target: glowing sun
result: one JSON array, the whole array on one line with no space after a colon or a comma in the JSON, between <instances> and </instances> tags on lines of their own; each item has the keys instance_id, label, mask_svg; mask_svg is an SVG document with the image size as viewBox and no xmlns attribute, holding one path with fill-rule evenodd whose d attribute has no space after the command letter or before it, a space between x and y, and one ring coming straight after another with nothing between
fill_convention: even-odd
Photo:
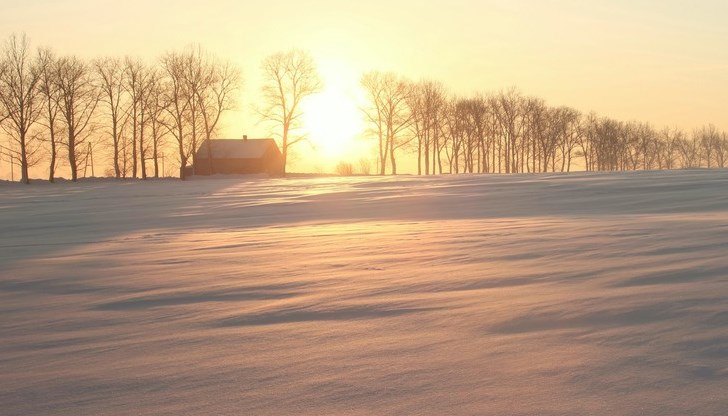
<instances>
[{"instance_id":1,"label":"glowing sun","mask_svg":"<svg viewBox=\"0 0 728 416\"><path fill-rule=\"evenodd\" d=\"M348 93L345 87L336 82L328 83L323 91L309 97L302 103L303 119L303 127L309 138L316 154L330 162L353 157L355 150L355 138L362 133L363 127L361 112L356 103L356 99L352 94Z\"/></svg>"}]
</instances>

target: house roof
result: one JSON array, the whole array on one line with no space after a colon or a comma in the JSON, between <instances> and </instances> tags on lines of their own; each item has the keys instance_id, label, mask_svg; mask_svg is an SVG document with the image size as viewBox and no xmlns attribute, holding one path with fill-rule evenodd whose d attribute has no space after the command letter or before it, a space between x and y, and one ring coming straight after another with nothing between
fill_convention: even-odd
<instances>
[{"instance_id":1,"label":"house roof","mask_svg":"<svg viewBox=\"0 0 728 416\"><path fill-rule=\"evenodd\" d=\"M213 159L258 159L263 157L268 149L272 147L278 150L275 140L269 138L267 139L215 139L211 140L211 150ZM197 152L197 157L207 159L209 154L206 143L204 141Z\"/></svg>"}]
</instances>

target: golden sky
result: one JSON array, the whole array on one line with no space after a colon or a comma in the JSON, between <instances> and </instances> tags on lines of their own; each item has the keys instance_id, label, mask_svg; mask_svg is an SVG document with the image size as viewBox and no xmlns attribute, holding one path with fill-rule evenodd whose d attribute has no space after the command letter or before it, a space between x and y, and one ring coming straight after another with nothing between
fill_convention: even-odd
<instances>
[{"instance_id":1,"label":"golden sky","mask_svg":"<svg viewBox=\"0 0 728 416\"><path fill-rule=\"evenodd\" d=\"M623 120L638 120L690 129L711 122L728 129L728 7L726 0L667 1L627 0L592 1L564 0L371 0L359 2L336 0L199 1L189 0L21 0L0 0L0 35L25 32L35 46L48 45L61 54L77 54L84 57L138 55L150 60L165 52L196 43L239 64L246 81L241 96L240 111L225 120L225 136L233 138L245 132L252 136L268 135L249 109L259 96L259 63L265 55L295 47L309 51L317 60L327 88L317 106L322 109L340 102L342 118L348 110L355 114L359 75L369 70L392 70L414 79L429 78L442 81L456 94L497 90L515 85L526 94L542 97L554 105L566 105ZM364 151L362 147L347 145L338 150L328 150L330 158L349 158ZM331 126L344 131L343 136L356 136L356 120ZM308 165L299 160L298 170L326 170L328 166ZM319 113L312 115L318 126L326 116ZM343 137L344 142L355 142L354 137Z\"/></svg>"}]
</instances>

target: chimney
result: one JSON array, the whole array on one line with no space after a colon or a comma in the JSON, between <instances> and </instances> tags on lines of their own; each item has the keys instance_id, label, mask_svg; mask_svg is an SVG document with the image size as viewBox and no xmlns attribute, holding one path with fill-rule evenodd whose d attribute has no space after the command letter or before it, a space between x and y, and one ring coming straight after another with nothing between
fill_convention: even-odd
<instances>
[{"instance_id":1,"label":"chimney","mask_svg":"<svg viewBox=\"0 0 728 416\"><path fill-rule=\"evenodd\" d=\"M247 141L248 140L248 136L247 135L243 135L243 141Z\"/></svg>"}]
</instances>

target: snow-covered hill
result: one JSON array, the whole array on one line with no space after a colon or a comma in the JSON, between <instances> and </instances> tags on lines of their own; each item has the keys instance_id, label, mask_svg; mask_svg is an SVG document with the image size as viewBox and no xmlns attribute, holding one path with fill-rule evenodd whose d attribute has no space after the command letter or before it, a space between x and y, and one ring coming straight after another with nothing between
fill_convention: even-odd
<instances>
[{"instance_id":1,"label":"snow-covered hill","mask_svg":"<svg viewBox=\"0 0 728 416\"><path fill-rule=\"evenodd\" d=\"M728 415L728 171L680 171L601 174L369 178L244 179L130 182L89 181L76 184L0 185L0 413L4 415L287 415L507 415Z\"/></svg>"}]
</instances>

